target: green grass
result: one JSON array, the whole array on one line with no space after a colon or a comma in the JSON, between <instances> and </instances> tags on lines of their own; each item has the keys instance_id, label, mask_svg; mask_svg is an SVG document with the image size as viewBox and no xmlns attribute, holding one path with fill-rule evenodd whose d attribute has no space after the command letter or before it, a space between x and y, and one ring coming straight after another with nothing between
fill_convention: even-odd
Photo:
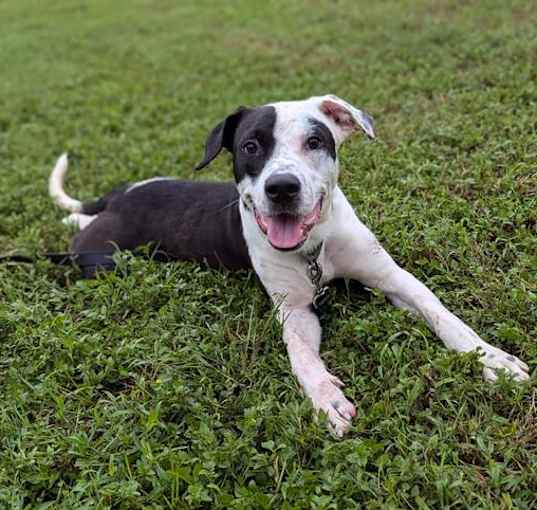
<instances>
[{"instance_id":1,"label":"green grass","mask_svg":"<svg viewBox=\"0 0 537 510\"><path fill-rule=\"evenodd\" d=\"M379 141L371 144L356 136L341 152L341 185L359 214L398 262L424 281L456 313L488 341L519 356L535 370L537 363L537 11L532 1L307 1L95 1L89 2L6 0L0 3L0 252L65 251L71 236L46 194L46 179L57 156L67 149L73 158L67 188L82 199L97 196L118 183L158 175L230 179L229 157L223 157L202 175L194 173L208 130L234 107L332 92L363 108L375 117ZM92 281L79 281L76 271L40 263L33 267L0 266L0 507L8 509L53 508L222 508L346 509L447 508L528 509L537 507L537 412L535 379L520 387L505 379L492 386L482 381L476 356L450 354L422 323L391 306L377 293L340 290L324 323L323 360L347 385L345 392L359 408L355 426L344 440L335 441L304 399L291 372L278 327L254 274L210 271L188 263L162 265L123 256L119 271Z\"/></svg>"}]
</instances>

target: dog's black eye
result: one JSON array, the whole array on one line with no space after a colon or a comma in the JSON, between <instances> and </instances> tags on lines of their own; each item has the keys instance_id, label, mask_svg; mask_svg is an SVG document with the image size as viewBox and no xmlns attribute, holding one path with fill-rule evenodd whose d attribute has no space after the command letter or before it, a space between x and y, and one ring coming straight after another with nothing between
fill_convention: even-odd
<instances>
[{"instance_id":1,"label":"dog's black eye","mask_svg":"<svg viewBox=\"0 0 537 510\"><path fill-rule=\"evenodd\" d=\"M252 155L258 154L257 153L259 149L259 145L256 141L252 140L248 140L250 141L245 142L241 147L242 152Z\"/></svg>"},{"instance_id":2,"label":"dog's black eye","mask_svg":"<svg viewBox=\"0 0 537 510\"><path fill-rule=\"evenodd\" d=\"M306 145L309 150L315 150L319 149L322 145L322 142L320 138L316 136L310 136L306 141Z\"/></svg>"}]
</instances>

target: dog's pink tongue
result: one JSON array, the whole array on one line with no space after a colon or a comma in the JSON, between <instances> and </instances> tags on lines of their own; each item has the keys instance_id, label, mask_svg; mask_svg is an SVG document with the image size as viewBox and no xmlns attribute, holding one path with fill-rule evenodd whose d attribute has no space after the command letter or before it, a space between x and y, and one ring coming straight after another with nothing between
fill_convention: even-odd
<instances>
[{"instance_id":1,"label":"dog's pink tongue","mask_svg":"<svg viewBox=\"0 0 537 510\"><path fill-rule=\"evenodd\" d=\"M282 249L289 249L296 246L302 241L303 235L301 221L300 217L283 214L264 218L267 228L267 235L270 242L274 247Z\"/></svg>"}]
</instances>

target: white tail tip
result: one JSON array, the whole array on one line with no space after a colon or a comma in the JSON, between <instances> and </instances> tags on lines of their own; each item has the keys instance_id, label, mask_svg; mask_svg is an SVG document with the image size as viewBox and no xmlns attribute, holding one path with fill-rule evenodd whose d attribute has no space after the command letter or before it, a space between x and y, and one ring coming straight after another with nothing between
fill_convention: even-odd
<instances>
[{"instance_id":1,"label":"white tail tip","mask_svg":"<svg viewBox=\"0 0 537 510\"><path fill-rule=\"evenodd\" d=\"M63 189L63 185L68 166L68 157L66 152L59 157L53 170L49 178L49 194L55 203L60 207L66 210L76 213L82 211L82 202L68 196Z\"/></svg>"}]
</instances>

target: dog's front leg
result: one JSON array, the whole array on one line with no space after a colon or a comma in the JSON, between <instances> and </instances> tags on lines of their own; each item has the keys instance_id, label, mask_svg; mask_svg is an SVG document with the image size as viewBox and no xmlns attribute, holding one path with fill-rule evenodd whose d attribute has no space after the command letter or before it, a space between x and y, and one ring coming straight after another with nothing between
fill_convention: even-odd
<instances>
[{"instance_id":1,"label":"dog's front leg","mask_svg":"<svg viewBox=\"0 0 537 510\"><path fill-rule=\"evenodd\" d=\"M308 307L286 307L282 305L279 310L279 317L283 326L283 336L291 363L292 370L306 394L311 400L316 410L321 410L325 412L336 435L342 436L350 426L351 420L356 414L355 408L352 403L347 400L340 388L344 385L339 379L329 373L320 357L319 352L321 337L321 330L318 318Z\"/></svg>"},{"instance_id":2,"label":"dog's front leg","mask_svg":"<svg viewBox=\"0 0 537 510\"><path fill-rule=\"evenodd\" d=\"M480 360L484 366L484 377L492 381L497 378L496 369L505 369L517 380L528 379L528 366L517 358L485 342L468 326L444 307L438 298L419 280L396 264L386 251L382 248L372 233L347 209L346 230L341 233L334 247L334 264L339 275L359 280L366 286L378 288L386 294L395 306L418 313L445 344L446 346L459 352L466 352L478 350L482 353Z\"/></svg>"},{"instance_id":3,"label":"dog's front leg","mask_svg":"<svg viewBox=\"0 0 537 510\"><path fill-rule=\"evenodd\" d=\"M497 378L496 369L506 369L516 380L523 380L528 378L528 366L517 358L485 342L468 326L456 316L445 308L438 298L422 283L412 275L393 263L392 268L388 270L378 282L378 288L384 292L396 306L414 311L421 315L435 333L442 339L446 346L459 352L466 352L478 350L482 353L480 360L484 366L484 376L491 381Z\"/></svg>"}]
</instances>

